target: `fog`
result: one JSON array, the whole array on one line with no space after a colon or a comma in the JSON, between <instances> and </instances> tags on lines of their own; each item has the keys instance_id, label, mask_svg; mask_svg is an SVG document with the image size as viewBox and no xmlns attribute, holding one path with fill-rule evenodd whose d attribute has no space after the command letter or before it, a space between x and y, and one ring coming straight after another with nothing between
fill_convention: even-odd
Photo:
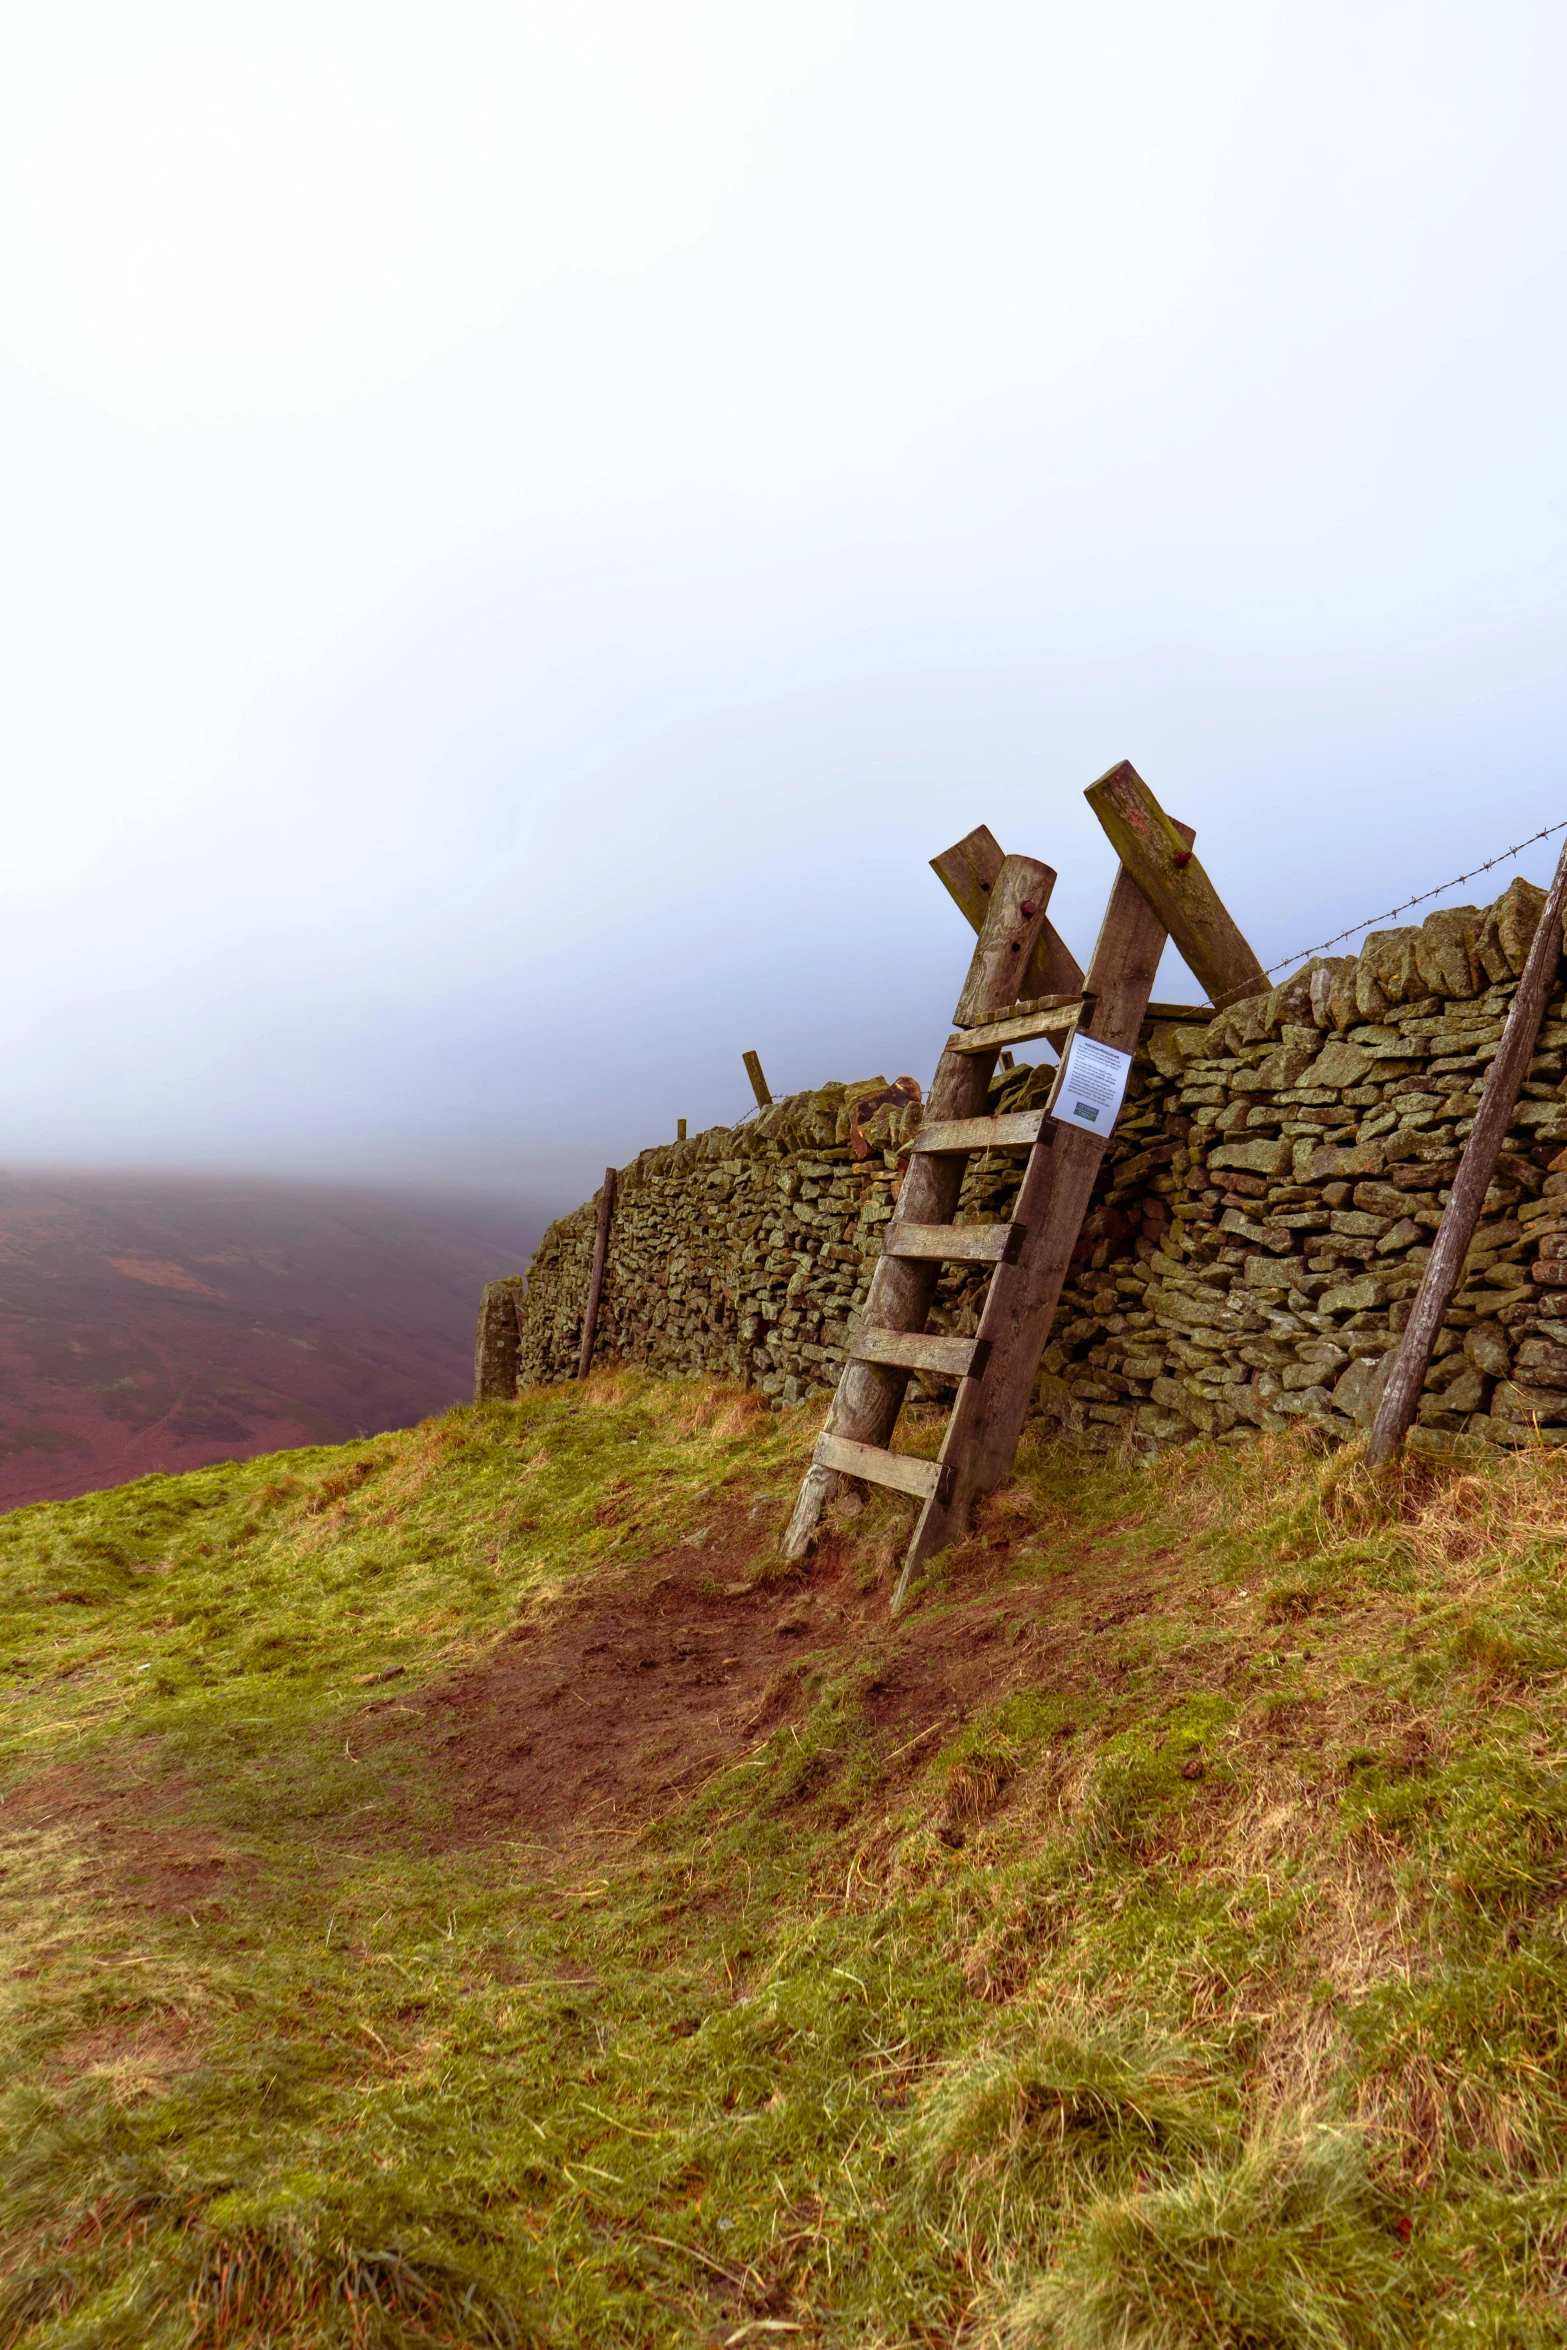
<instances>
[{"instance_id":1,"label":"fog","mask_svg":"<svg viewBox=\"0 0 1567 2350\"><path fill-rule=\"evenodd\" d=\"M707 0L236 8L61 1L0 26L0 401L3 405L4 1142L8 1164L176 1167L469 1185L567 1205L643 1146L748 1108L741 1050L757 1047L775 1089L934 1065L969 937L925 860L977 821L1059 868L1052 917L1086 957L1113 866L1081 789L1126 756L1181 818L1264 964L1292 956L1567 814L1562 787L1564 16L1547 5L1234 4ZM1484 902L1520 866L1455 893Z\"/></svg>"}]
</instances>

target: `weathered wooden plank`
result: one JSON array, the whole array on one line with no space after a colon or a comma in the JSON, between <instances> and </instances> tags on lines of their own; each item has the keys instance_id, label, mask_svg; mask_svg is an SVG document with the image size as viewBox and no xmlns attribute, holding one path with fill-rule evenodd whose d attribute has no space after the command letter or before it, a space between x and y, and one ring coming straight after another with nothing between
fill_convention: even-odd
<instances>
[{"instance_id":1,"label":"weathered wooden plank","mask_svg":"<svg viewBox=\"0 0 1567 2350\"><path fill-rule=\"evenodd\" d=\"M1121 859L1199 982L1207 989L1216 1006L1268 988L1268 979L1251 947L1241 934L1206 873L1131 763L1123 761L1087 788L1085 795Z\"/></svg>"},{"instance_id":2,"label":"weathered wooden plank","mask_svg":"<svg viewBox=\"0 0 1567 2350\"><path fill-rule=\"evenodd\" d=\"M1029 1238L1016 1263L997 1265L977 1333L993 1342L985 1380L961 1383L939 1457L953 1473L948 1493L927 1501L918 1520L892 1604L901 1605L918 1568L966 1530L974 1502L1003 1481L1011 1469L1044 1348L1108 1138L1052 1121L1027 1165L1014 1212ZM1166 935L1164 926L1124 867L1113 886L1085 987L1096 996L1091 1025L1094 1036L1122 1050L1134 1049ZM1182 826L1183 843L1193 836Z\"/></svg>"},{"instance_id":3,"label":"weathered wooden plank","mask_svg":"<svg viewBox=\"0 0 1567 2350\"><path fill-rule=\"evenodd\" d=\"M1567 851L1564 847L1495 1058L1491 1064L1436 1237L1380 1399L1367 1449L1367 1465L1379 1468L1401 1444L1416 1410L1438 1333L1465 1268L1465 1262L1559 968L1563 949L1563 910L1567 903Z\"/></svg>"},{"instance_id":4,"label":"weathered wooden plank","mask_svg":"<svg viewBox=\"0 0 1567 2350\"><path fill-rule=\"evenodd\" d=\"M989 828L982 825L929 862L975 931L984 921L989 896L1004 855ZM1081 990L1083 975L1072 953L1047 919L1019 993L1029 997L1047 994L1071 994Z\"/></svg>"},{"instance_id":5,"label":"weathered wooden plank","mask_svg":"<svg viewBox=\"0 0 1567 2350\"><path fill-rule=\"evenodd\" d=\"M1034 1014L1072 1007L1079 1007L1083 999L1080 990L1064 993L1053 993L1037 998L1021 998L1004 1014L1007 1019L1020 1019ZM983 1026L995 1025L994 1020L988 1020Z\"/></svg>"},{"instance_id":6,"label":"weathered wooden plank","mask_svg":"<svg viewBox=\"0 0 1567 2350\"><path fill-rule=\"evenodd\" d=\"M1025 974L1022 992L1027 995L1054 993L1068 995L1080 991L1083 984L1083 972L1071 950L1047 919L1029 968Z\"/></svg>"},{"instance_id":7,"label":"weathered wooden plank","mask_svg":"<svg viewBox=\"0 0 1567 2350\"><path fill-rule=\"evenodd\" d=\"M853 1359L896 1366L919 1372L931 1372L955 1379L981 1376L989 1347L976 1338L925 1332L898 1332L862 1327L850 1346Z\"/></svg>"},{"instance_id":8,"label":"weathered wooden plank","mask_svg":"<svg viewBox=\"0 0 1567 2350\"><path fill-rule=\"evenodd\" d=\"M817 1441L813 1458L813 1467L826 1474L844 1474L927 1500L940 1491L945 1480L939 1463L908 1455L894 1454L884 1448L825 1433Z\"/></svg>"},{"instance_id":9,"label":"weathered wooden plank","mask_svg":"<svg viewBox=\"0 0 1567 2350\"><path fill-rule=\"evenodd\" d=\"M773 1099L762 1069L758 1053L752 1049L742 1054L743 1062L759 1108L765 1108L771 1105Z\"/></svg>"},{"instance_id":10,"label":"weathered wooden plank","mask_svg":"<svg viewBox=\"0 0 1567 2350\"><path fill-rule=\"evenodd\" d=\"M1037 1140L1045 1114L1042 1109L958 1120L927 1120L912 1141L913 1152L923 1155L970 1153L996 1148L1032 1145Z\"/></svg>"},{"instance_id":11,"label":"weathered wooden plank","mask_svg":"<svg viewBox=\"0 0 1567 2350\"><path fill-rule=\"evenodd\" d=\"M982 969L985 982L973 996L975 1021L1000 1013L1018 997L1018 976L1010 966L1027 958L994 952L995 942L1014 935L1013 915L1031 886L1041 909L1049 891L1049 869L1030 860L1002 861L993 884L969 976ZM884 1448L895 1426L910 1373L902 1368L850 1359L843 1367L826 1423L829 1434L850 1441ZM933 1260L883 1254L875 1268L863 1314L867 1325L888 1330L922 1330L934 1295L938 1266ZM927 1121L937 1125L978 1119L988 1132L992 1121L979 1115L986 1110L995 1052L966 1055L942 1052L926 1104ZM912 1224L949 1225L958 1204L966 1161L964 1152L923 1152L912 1155L900 1193L899 1211ZM805 1555L834 1486L834 1471L817 1459L807 1473L784 1539L784 1556L794 1559ZM1009 861L1018 865L1009 888L1001 887Z\"/></svg>"},{"instance_id":12,"label":"weathered wooden plank","mask_svg":"<svg viewBox=\"0 0 1567 2350\"><path fill-rule=\"evenodd\" d=\"M586 1377L590 1368L607 1256L608 1239L616 1186L616 1169L607 1168L600 1194L594 1251L585 1311L577 1374L579 1378Z\"/></svg>"},{"instance_id":13,"label":"weathered wooden plank","mask_svg":"<svg viewBox=\"0 0 1567 2350\"><path fill-rule=\"evenodd\" d=\"M1003 851L988 827L981 825L930 861L930 865L976 933L983 927L988 910L989 896L1003 859Z\"/></svg>"},{"instance_id":14,"label":"weathered wooden plank","mask_svg":"<svg viewBox=\"0 0 1567 2350\"><path fill-rule=\"evenodd\" d=\"M972 1053L1006 1047L1056 1035L1064 1035L1076 1027L1083 1007L1081 998L1072 998L1065 1004L985 1024L979 1027L955 1033L948 1040L949 1049L963 1053Z\"/></svg>"},{"instance_id":15,"label":"weathered wooden plank","mask_svg":"<svg viewBox=\"0 0 1567 2350\"><path fill-rule=\"evenodd\" d=\"M883 1238L884 1254L943 1262L998 1262L1016 1255L1024 1232L1017 1222L983 1225L937 1225L908 1223L901 1216L888 1226Z\"/></svg>"},{"instance_id":16,"label":"weathered wooden plank","mask_svg":"<svg viewBox=\"0 0 1567 2350\"><path fill-rule=\"evenodd\" d=\"M1175 1022L1193 1024L1207 1024L1215 1017L1216 1007L1212 1004L1190 1005L1165 1002L1150 1002L1144 1015L1145 1021Z\"/></svg>"}]
</instances>

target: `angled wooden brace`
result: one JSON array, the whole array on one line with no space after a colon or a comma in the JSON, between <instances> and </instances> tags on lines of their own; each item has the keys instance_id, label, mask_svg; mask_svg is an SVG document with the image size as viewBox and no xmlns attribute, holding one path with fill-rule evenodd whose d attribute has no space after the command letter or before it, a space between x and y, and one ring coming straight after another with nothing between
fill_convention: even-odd
<instances>
[{"instance_id":1,"label":"angled wooden brace","mask_svg":"<svg viewBox=\"0 0 1567 2350\"><path fill-rule=\"evenodd\" d=\"M1232 919L1183 832L1165 813L1150 789L1129 762L1122 761L1087 788L1085 795L1129 874L1216 1008L1266 990L1270 983L1255 954Z\"/></svg>"}]
</instances>

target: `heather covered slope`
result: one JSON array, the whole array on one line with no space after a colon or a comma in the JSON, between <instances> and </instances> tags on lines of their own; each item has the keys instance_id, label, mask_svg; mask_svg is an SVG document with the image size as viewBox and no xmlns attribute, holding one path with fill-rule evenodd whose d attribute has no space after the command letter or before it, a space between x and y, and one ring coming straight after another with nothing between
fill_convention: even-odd
<instances>
[{"instance_id":1,"label":"heather covered slope","mask_svg":"<svg viewBox=\"0 0 1567 2350\"><path fill-rule=\"evenodd\" d=\"M888 1500L835 1528L808 1574L781 1574L773 1542L811 1431L720 1388L624 1374L361 1443L155 1480L1 1519L6 1963L0 2341L29 2344L459 2342L1188 2345L1546 2344L1567 2338L1567 1703L1567 1475L1549 1455L1461 1474L1424 1463L1386 1494L1290 1437L1130 1465L1041 1447L906 1619L884 1613L900 1522Z\"/></svg>"},{"instance_id":2,"label":"heather covered slope","mask_svg":"<svg viewBox=\"0 0 1567 2350\"><path fill-rule=\"evenodd\" d=\"M495 1262L523 1258L542 1221L502 1200L219 1177L0 1172L0 1508L85 1492L146 1474L405 1425L470 1395L474 1299Z\"/></svg>"}]
</instances>

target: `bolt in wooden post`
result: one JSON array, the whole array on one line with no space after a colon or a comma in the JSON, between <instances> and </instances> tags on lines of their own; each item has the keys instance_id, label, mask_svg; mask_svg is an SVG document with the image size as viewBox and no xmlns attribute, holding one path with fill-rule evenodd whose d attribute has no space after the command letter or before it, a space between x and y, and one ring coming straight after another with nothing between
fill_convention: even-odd
<instances>
[{"instance_id":1,"label":"bolt in wooden post","mask_svg":"<svg viewBox=\"0 0 1567 2350\"><path fill-rule=\"evenodd\" d=\"M1459 1283L1505 1135L1532 1055L1563 952L1563 909L1567 902L1567 851L1564 847L1481 1100L1405 1330L1383 1388L1367 1450L1368 1466L1380 1468L1400 1445L1414 1416L1438 1333Z\"/></svg>"},{"instance_id":2,"label":"bolt in wooden post","mask_svg":"<svg viewBox=\"0 0 1567 2350\"><path fill-rule=\"evenodd\" d=\"M610 1223L616 1188L616 1169L607 1168L600 1194L594 1253L585 1311L577 1377L586 1378L590 1367L605 1270Z\"/></svg>"},{"instance_id":3,"label":"bolt in wooden post","mask_svg":"<svg viewBox=\"0 0 1567 2350\"><path fill-rule=\"evenodd\" d=\"M765 1108L771 1105L772 1097L763 1072L758 1053L752 1050L743 1053L743 1061L759 1108Z\"/></svg>"}]
</instances>

